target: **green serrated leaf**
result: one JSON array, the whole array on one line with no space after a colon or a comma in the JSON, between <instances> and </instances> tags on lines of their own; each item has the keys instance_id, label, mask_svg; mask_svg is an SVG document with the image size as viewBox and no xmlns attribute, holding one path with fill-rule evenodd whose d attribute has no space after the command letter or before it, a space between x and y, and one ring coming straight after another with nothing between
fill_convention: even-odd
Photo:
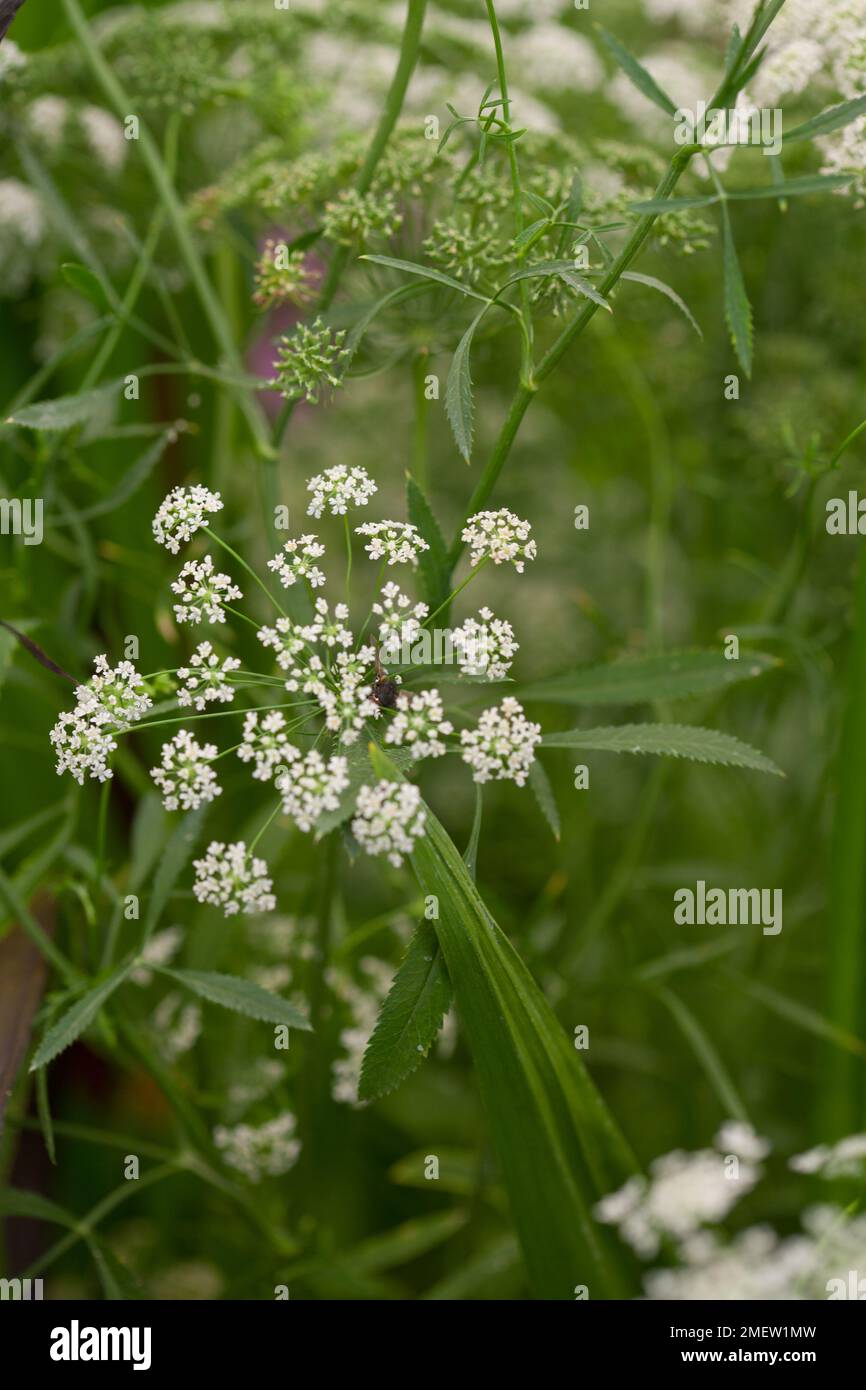
<instances>
[{"instance_id":1,"label":"green serrated leaf","mask_svg":"<svg viewBox=\"0 0 866 1390\"><path fill-rule=\"evenodd\" d=\"M418 925L381 1009L376 1026L365 1051L359 1086L359 1100L373 1100L393 1090L414 1072L429 1052L451 1003L452 991L442 951L432 925L425 920Z\"/></svg>"},{"instance_id":2,"label":"green serrated leaf","mask_svg":"<svg viewBox=\"0 0 866 1390\"><path fill-rule=\"evenodd\" d=\"M258 1020L285 1025L310 1032L311 1025L306 1017L289 1002L249 980L216 972L160 967L152 967L207 1001Z\"/></svg>"},{"instance_id":3,"label":"green serrated leaf","mask_svg":"<svg viewBox=\"0 0 866 1390\"><path fill-rule=\"evenodd\" d=\"M561 825L559 813L552 787L547 774L540 761L537 757L531 765L529 776L529 783L533 791L540 809L552 832L556 841L561 839Z\"/></svg>"},{"instance_id":4,"label":"green serrated leaf","mask_svg":"<svg viewBox=\"0 0 866 1390\"><path fill-rule=\"evenodd\" d=\"M764 754L731 735L700 727L658 723L654 724L635 724L575 730L547 735L542 740L542 746L577 748L624 753L664 755L706 763L742 767L782 776L783 772Z\"/></svg>"},{"instance_id":5,"label":"green serrated leaf","mask_svg":"<svg viewBox=\"0 0 866 1390\"><path fill-rule=\"evenodd\" d=\"M724 305L725 317L733 346L739 363L747 377L751 378L753 329L752 313L736 250L729 216L726 206L722 204Z\"/></svg>"},{"instance_id":6,"label":"green serrated leaf","mask_svg":"<svg viewBox=\"0 0 866 1390\"><path fill-rule=\"evenodd\" d=\"M0 1214L37 1220L72 1228L78 1226L78 1219L71 1213L35 1192L23 1189L5 1188L0 1194Z\"/></svg>"},{"instance_id":7,"label":"green serrated leaf","mask_svg":"<svg viewBox=\"0 0 866 1390\"><path fill-rule=\"evenodd\" d=\"M601 26L596 26L602 40L617 63L636 88L657 106L671 116L675 116L678 109L672 100L659 86L646 69L614 36Z\"/></svg>"},{"instance_id":8,"label":"green serrated leaf","mask_svg":"<svg viewBox=\"0 0 866 1390\"><path fill-rule=\"evenodd\" d=\"M621 278L642 284L655 289L664 295L675 304L691 325L699 337L703 337L702 331L688 307L679 295L666 283L654 277L637 272L625 271Z\"/></svg>"},{"instance_id":9,"label":"green serrated leaf","mask_svg":"<svg viewBox=\"0 0 866 1390\"><path fill-rule=\"evenodd\" d=\"M89 990L68 1010L48 1028L37 1049L30 1066L30 1072L46 1065L76 1040L88 1028L108 999L123 982L130 970L130 963L126 962L99 984Z\"/></svg>"},{"instance_id":10,"label":"green serrated leaf","mask_svg":"<svg viewBox=\"0 0 866 1390\"><path fill-rule=\"evenodd\" d=\"M390 268L399 270L434 281L474 299L480 300L487 304L492 302L489 298L445 273L424 265L386 256L369 254L359 258Z\"/></svg>"},{"instance_id":11,"label":"green serrated leaf","mask_svg":"<svg viewBox=\"0 0 866 1390\"><path fill-rule=\"evenodd\" d=\"M600 666L588 666L521 687L515 692L517 698L555 703L584 705L599 704L629 705L640 702L682 698L715 693L739 682L757 677L781 664L777 658L763 653L750 653L735 661L726 659L721 652L712 650L678 650L622 660Z\"/></svg>"},{"instance_id":12,"label":"green serrated leaf","mask_svg":"<svg viewBox=\"0 0 866 1390\"><path fill-rule=\"evenodd\" d=\"M410 522L414 524L429 548L419 556L419 570L423 597L433 612L447 597L449 590L448 550L436 518L424 493L413 477L407 473L407 511Z\"/></svg>"},{"instance_id":13,"label":"green serrated leaf","mask_svg":"<svg viewBox=\"0 0 866 1390\"><path fill-rule=\"evenodd\" d=\"M477 327L486 311L486 305L471 323L458 344L451 363L446 384L445 409L459 451L466 463L470 463L473 437L473 396L470 366L470 357L472 340Z\"/></svg>"}]
</instances>

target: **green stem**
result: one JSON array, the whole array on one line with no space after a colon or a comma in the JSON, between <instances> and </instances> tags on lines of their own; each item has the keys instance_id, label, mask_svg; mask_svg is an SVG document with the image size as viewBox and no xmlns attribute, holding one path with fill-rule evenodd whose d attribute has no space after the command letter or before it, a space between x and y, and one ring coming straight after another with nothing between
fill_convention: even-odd
<instances>
[{"instance_id":1,"label":"green stem","mask_svg":"<svg viewBox=\"0 0 866 1390\"><path fill-rule=\"evenodd\" d=\"M439 613L450 605L453 601L468 585L488 561L489 556L484 556L474 568L470 570L467 576L428 617L424 620L423 627L428 626Z\"/></svg>"},{"instance_id":2,"label":"green stem","mask_svg":"<svg viewBox=\"0 0 866 1390\"><path fill-rule=\"evenodd\" d=\"M202 528L206 534L224 549L253 579L258 586L266 595L271 603L275 606L282 617L289 617L285 611L264 582L256 572L234 549L209 527Z\"/></svg>"},{"instance_id":3,"label":"green stem","mask_svg":"<svg viewBox=\"0 0 866 1390\"><path fill-rule=\"evenodd\" d=\"M282 809L282 800L280 799L276 804L273 810L254 837L248 848L248 856L252 855L256 846L275 818Z\"/></svg>"},{"instance_id":4,"label":"green stem","mask_svg":"<svg viewBox=\"0 0 866 1390\"><path fill-rule=\"evenodd\" d=\"M348 514L344 513L344 530L347 560L345 580L345 603L349 607L350 597L350 586L352 570L352 545L351 534L348 517Z\"/></svg>"},{"instance_id":5,"label":"green stem","mask_svg":"<svg viewBox=\"0 0 866 1390\"><path fill-rule=\"evenodd\" d=\"M101 785L97 823L97 833L93 883L95 895L99 893L104 869L107 814L110 797L111 781L107 780Z\"/></svg>"}]
</instances>

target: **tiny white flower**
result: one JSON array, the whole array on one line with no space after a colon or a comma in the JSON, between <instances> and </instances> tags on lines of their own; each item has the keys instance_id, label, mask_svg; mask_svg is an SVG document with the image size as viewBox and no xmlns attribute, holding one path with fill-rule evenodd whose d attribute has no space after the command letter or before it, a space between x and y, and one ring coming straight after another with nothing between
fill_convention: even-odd
<instances>
[{"instance_id":1,"label":"tiny white flower","mask_svg":"<svg viewBox=\"0 0 866 1390\"><path fill-rule=\"evenodd\" d=\"M347 758L337 755L326 759L314 748L302 758L294 761L278 779L276 785L283 798L283 811L305 832L309 832L315 823L324 812L338 810L341 793L349 786Z\"/></svg>"},{"instance_id":2,"label":"tiny white flower","mask_svg":"<svg viewBox=\"0 0 866 1390\"><path fill-rule=\"evenodd\" d=\"M177 677L183 683L177 692L177 699L180 706L193 705L197 711L203 711L209 702L229 703L233 701L235 692L227 678L240 667L240 659L228 657L221 662L210 642L204 641L198 645L190 659L188 667L177 668Z\"/></svg>"},{"instance_id":3,"label":"tiny white flower","mask_svg":"<svg viewBox=\"0 0 866 1390\"><path fill-rule=\"evenodd\" d=\"M521 705L513 697L506 697L499 706L484 710L475 729L461 731L462 759L473 769L475 782L482 783L490 780L512 779L521 787L525 782L535 755L535 749L541 738L541 726L526 719Z\"/></svg>"},{"instance_id":4,"label":"tiny white flower","mask_svg":"<svg viewBox=\"0 0 866 1390\"><path fill-rule=\"evenodd\" d=\"M296 657L305 650L306 644L304 639L294 627L290 619L284 617L277 620L274 628L264 627L259 629L257 635L263 646L274 651L277 665L285 672L293 671L296 665ZM293 692L299 689L299 679L293 674L286 682L286 690Z\"/></svg>"},{"instance_id":5,"label":"tiny white flower","mask_svg":"<svg viewBox=\"0 0 866 1390\"><path fill-rule=\"evenodd\" d=\"M227 574L215 571L212 557L208 554L200 561L192 560L184 563L177 580L171 584L172 591L182 600L173 606L178 623L189 622L197 625L206 619L215 624L227 621L223 604L239 600L243 597L242 593Z\"/></svg>"},{"instance_id":6,"label":"tiny white flower","mask_svg":"<svg viewBox=\"0 0 866 1390\"><path fill-rule=\"evenodd\" d=\"M354 465L351 469L341 463L308 480L307 488L312 494L307 513L318 519L326 509L334 515L345 515L350 506L365 506L378 487L362 467Z\"/></svg>"},{"instance_id":7,"label":"tiny white flower","mask_svg":"<svg viewBox=\"0 0 866 1390\"><path fill-rule=\"evenodd\" d=\"M387 521L365 523L355 528L356 534L369 537L365 550L372 560L385 559L389 566L401 563L417 566L419 554L429 549L429 545L423 540L414 524Z\"/></svg>"},{"instance_id":8,"label":"tiny white flower","mask_svg":"<svg viewBox=\"0 0 866 1390\"><path fill-rule=\"evenodd\" d=\"M268 561L268 568L277 574L283 586L287 588L294 584L299 578L306 579L312 588L320 587L325 583L326 575L312 562L325 554L325 546L318 542L315 534L307 534L300 537L286 541L281 552Z\"/></svg>"},{"instance_id":9,"label":"tiny white flower","mask_svg":"<svg viewBox=\"0 0 866 1390\"><path fill-rule=\"evenodd\" d=\"M194 532L207 524L207 514L219 511L224 506L219 493L199 485L189 488L177 487L170 492L160 506L152 523L153 535L158 544L164 545L171 553L177 554L181 544L189 541Z\"/></svg>"},{"instance_id":10,"label":"tiny white flower","mask_svg":"<svg viewBox=\"0 0 866 1390\"><path fill-rule=\"evenodd\" d=\"M414 693L402 692L396 698L396 714L389 721L385 736L385 742L392 745L409 747L418 758L437 757L445 754L448 748L442 738L453 733L453 725L442 717L444 713L441 697L435 689L429 689Z\"/></svg>"},{"instance_id":11,"label":"tiny white flower","mask_svg":"<svg viewBox=\"0 0 866 1390\"><path fill-rule=\"evenodd\" d=\"M355 742L368 719L380 717L380 706L373 700L369 671L375 657L374 648L362 647L358 652L340 651L332 667L327 672L317 655L310 661L310 673L303 689L317 698L325 716L326 728L338 734L341 744L349 745Z\"/></svg>"},{"instance_id":12,"label":"tiny white flower","mask_svg":"<svg viewBox=\"0 0 866 1390\"><path fill-rule=\"evenodd\" d=\"M157 1049L165 1061L171 1063L193 1047L201 1032L201 1010L198 1004L190 1000L179 991L171 991L159 1002L149 1022L155 1034Z\"/></svg>"},{"instance_id":13,"label":"tiny white flower","mask_svg":"<svg viewBox=\"0 0 866 1390\"><path fill-rule=\"evenodd\" d=\"M112 670L105 654L94 657L95 675L86 683L76 688L76 714L99 724L110 724L118 729L124 729L137 720L152 706L152 700L146 692L143 680L130 661L122 661Z\"/></svg>"},{"instance_id":14,"label":"tiny white flower","mask_svg":"<svg viewBox=\"0 0 866 1390\"><path fill-rule=\"evenodd\" d=\"M458 662L463 672L468 675L485 675L490 680L499 680L506 677L519 646L515 640L511 624L506 620L495 618L491 610L485 607L479 610L480 622L472 618L466 619L463 624L452 632L452 642L457 652Z\"/></svg>"},{"instance_id":15,"label":"tiny white flower","mask_svg":"<svg viewBox=\"0 0 866 1390\"><path fill-rule=\"evenodd\" d=\"M759 1161L768 1155L771 1147L768 1141L757 1135L753 1127L745 1122L731 1120L724 1123L715 1137L714 1144L719 1152L726 1155L731 1154L749 1161Z\"/></svg>"},{"instance_id":16,"label":"tiny white flower","mask_svg":"<svg viewBox=\"0 0 866 1390\"><path fill-rule=\"evenodd\" d=\"M75 711L61 713L49 736L57 757L56 771L59 775L68 770L79 784L83 785L85 774L102 783L114 775L108 765L108 759L117 746L113 737L105 731L101 725Z\"/></svg>"},{"instance_id":17,"label":"tiny white flower","mask_svg":"<svg viewBox=\"0 0 866 1390\"><path fill-rule=\"evenodd\" d=\"M349 618L349 609L344 603L335 604L333 620L329 614L329 604L322 596L315 600L315 618L311 624L296 627L297 634L307 642L318 642L331 649L336 646L349 647L353 644L353 635L346 625Z\"/></svg>"},{"instance_id":18,"label":"tiny white flower","mask_svg":"<svg viewBox=\"0 0 866 1390\"><path fill-rule=\"evenodd\" d=\"M217 1125L213 1135L215 1146L219 1149L226 1164L240 1172L252 1182L258 1182L264 1176L281 1176L294 1166L301 1151L301 1142L295 1137L296 1119L292 1113L286 1112L257 1127L244 1123L230 1127Z\"/></svg>"},{"instance_id":19,"label":"tiny white flower","mask_svg":"<svg viewBox=\"0 0 866 1390\"><path fill-rule=\"evenodd\" d=\"M420 633L422 623L429 611L428 605L419 602L413 605L411 599L392 581L383 586L380 598L382 602L374 602L371 609L380 618L379 631L379 640L383 653L392 660L400 659L402 645L409 646Z\"/></svg>"},{"instance_id":20,"label":"tiny white flower","mask_svg":"<svg viewBox=\"0 0 866 1390\"><path fill-rule=\"evenodd\" d=\"M287 764L301 757L299 751L289 740L285 732L286 720L280 711L272 710L260 715L258 711L250 711L246 714L243 732L243 741L237 751L238 757L244 762L254 761L253 778L262 781L270 780L279 766Z\"/></svg>"},{"instance_id":21,"label":"tiny white flower","mask_svg":"<svg viewBox=\"0 0 866 1390\"><path fill-rule=\"evenodd\" d=\"M180 927L174 926L155 933L145 946L140 956L140 964L130 972L130 979L136 984L143 987L149 985L153 978L153 971L148 967L166 964L172 960L180 947L184 934Z\"/></svg>"},{"instance_id":22,"label":"tiny white flower","mask_svg":"<svg viewBox=\"0 0 866 1390\"><path fill-rule=\"evenodd\" d=\"M487 556L494 564L513 563L518 573L523 573L525 560L533 560L536 555L536 544L530 537L531 527L529 522L522 520L506 508L495 511L482 511L469 519L462 533L462 540L471 547L470 563L474 567Z\"/></svg>"},{"instance_id":23,"label":"tiny white flower","mask_svg":"<svg viewBox=\"0 0 866 1390\"><path fill-rule=\"evenodd\" d=\"M374 786L362 786L358 794L351 833L369 855L386 855L390 863L398 868L402 863L404 855L411 853L416 840L423 834L426 821L426 809L422 806L419 787L407 782L393 782L383 779Z\"/></svg>"},{"instance_id":24,"label":"tiny white flower","mask_svg":"<svg viewBox=\"0 0 866 1390\"><path fill-rule=\"evenodd\" d=\"M257 914L272 911L276 905L265 861L250 854L243 840L230 844L212 840L204 857L193 862L196 875L193 891L197 901L222 907L225 915L230 916L238 913Z\"/></svg>"},{"instance_id":25,"label":"tiny white flower","mask_svg":"<svg viewBox=\"0 0 866 1390\"><path fill-rule=\"evenodd\" d=\"M212 744L200 745L188 731L181 729L161 749L161 767L151 769L150 776L163 793L163 806L169 811L194 809L215 799L222 792L210 763L217 755L217 747Z\"/></svg>"}]
</instances>

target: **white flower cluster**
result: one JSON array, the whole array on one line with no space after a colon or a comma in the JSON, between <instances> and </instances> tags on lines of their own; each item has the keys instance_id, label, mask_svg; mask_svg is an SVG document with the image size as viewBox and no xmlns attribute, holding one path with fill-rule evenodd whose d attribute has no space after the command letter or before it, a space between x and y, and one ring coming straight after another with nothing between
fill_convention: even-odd
<instances>
[{"instance_id":1,"label":"white flower cluster","mask_svg":"<svg viewBox=\"0 0 866 1390\"><path fill-rule=\"evenodd\" d=\"M151 1016L150 1023L155 1036L157 1049L164 1060L170 1064L193 1047L201 1032L201 1010L198 1004L176 991L171 991L162 998Z\"/></svg>"},{"instance_id":2,"label":"white flower cluster","mask_svg":"<svg viewBox=\"0 0 866 1390\"><path fill-rule=\"evenodd\" d=\"M274 651L277 665L285 672L292 671L296 663L296 657L305 650L306 643L295 629L290 619L284 617L278 619L274 627L263 627L259 629L257 635L263 646ZM287 691L293 692L299 690L299 681L293 674L285 683Z\"/></svg>"},{"instance_id":3,"label":"white flower cluster","mask_svg":"<svg viewBox=\"0 0 866 1390\"><path fill-rule=\"evenodd\" d=\"M277 574L283 587L289 588L300 579L305 579L313 589L324 585L326 576L313 562L325 555L325 546L319 543L315 534L308 534L286 541L281 552L268 561L268 568Z\"/></svg>"},{"instance_id":4,"label":"white flower cluster","mask_svg":"<svg viewBox=\"0 0 866 1390\"><path fill-rule=\"evenodd\" d=\"M301 1142L295 1136L297 1118L290 1112L285 1112L257 1127L244 1123L233 1126L217 1126L214 1131L214 1142L227 1165L239 1171L253 1183L266 1176L281 1176L295 1165L301 1150Z\"/></svg>"},{"instance_id":5,"label":"white flower cluster","mask_svg":"<svg viewBox=\"0 0 866 1390\"><path fill-rule=\"evenodd\" d=\"M815 1174L829 1180L840 1178L863 1178L866 1167L866 1134L858 1134L847 1137L832 1145L820 1145L791 1159L788 1164L794 1171L805 1174Z\"/></svg>"},{"instance_id":6,"label":"white flower cluster","mask_svg":"<svg viewBox=\"0 0 866 1390\"><path fill-rule=\"evenodd\" d=\"M388 582L382 589L379 602L373 602L372 611L380 618L379 631L379 641L384 653L392 659L399 659L401 644L410 644L421 632L421 624L428 614L428 605L420 602L413 604L410 598L402 592L396 583Z\"/></svg>"},{"instance_id":7,"label":"white flower cluster","mask_svg":"<svg viewBox=\"0 0 866 1390\"><path fill-rule=\"evenodd\" d=\"M254 761L253 779L267 781L273 777L276 769L299 758L300 752L289 740L285 732L286 720L279 710L271 710L261 715L256 711L249 711L245 717L242 742L237 751L238 758L244 762Z\"/></svg>"},{"instance_id":8,"label":"white flower cluster","mask_svg":"<svg viewBox=\"0 0 866 1390\"><path fill-rule=\"evenodd\" d=\"M409 782L393 782L382 779L374 786L362 786L358 793L354 818L351 825L352 833L363 849L370 855L385 855L393 866L400 867L404 855L411 853L416 839L423 834L426 821L426 814L418 787Z\"/></svg>"},{"instance_id":9,"label":"white flower cluster","mask_svg":"<svg viewBox=\"0 0 866 1390\"><path fill-rule=\"evenodd\" d=\"M363 647L357 652L340 651L333 666L327 671L319 657L314 654L309 663L309 675L303 686L304 692L313 694L321 707L327 729L338 734L341 744L350 745L356 741L367 720L379 716L381 710L372 697L372 688L367 675L375 654L372 647Z\"/></svg>"},{"instance_id":10,"label":"white flower cluster","mask_svg":"<svg viewBox=\"0 0 866 1390\"><path fill-rule=\"evenodd\" d=\"M453 725L445 719L441 697L435 689L429 689L414 693L402 692L397 696L394 716L389 722L385 735L385 742L392 745L409 747L419 759L427 757L440 757L448 751L443 737L453 733Z\"/></svg>"},{"instance_id":11,"label":"white flower cluster","mask_svg":"<svg viewBox=\"0 0 866 1390\"><path fill-rule=\"evenodd\" d=\"M417 566L419 554L429 549L429 545L423 539L414 525L407 523L387 521L365 523L355 528L356 534L369 537L365 550L372 560L385 559L389 566L402 563Z\"/></svg>"},{"instance_id":12,"label":"white flower cluster","mask_svg":"<svg viewBox=\"0 0 866 1390\"><path fill-rule=\"evenodd\" d=\"M474 568L482 559L489 558L494 564L513 563L518 573L523 573L525 560L533 560L536 555L536 543L530 537L531 527L529 522L522 520L506 508L495 511L483 511L470 517L462 533L462 541L470 546L470 563Z\"/></svg>"},{"instance_id":13,"label":"white flower cluster","mask_svg":"<svg viewBox=\"0 0 866 1390\"><path fill-rule=\"evenodd\" d=\"M271 911L277 906L265 861L250 854L243 840L230 844L212 840L204 857L192 862L197 876L192 890L198 901L221 907L227 917L238 913L257 914Z\"/></svg>"},{"instance_id":14,"label":"white flower cluster","mask_svg":"<svg viewBox=\"0 0 866 1390\"><path fill-rule=\"evenodd\" d=\"M333 620L330 618L328 601L321 597L315 600L315 617L311 624L298 626L296 630L299 637L310 643L320 643L329 648L337 646L348 648L353 644L353 636L346 624L349 618L349 609L344 603L335 604Z\"/></svg>"},{"instance_id":15,"label":"white flower cluster","mask_svg":"<svg viewBox=\"0 0 866 1390\"><path fill-rule=\"evenodd\" d=\"M194 532L207 524L206 514L219 511L223 506L220 494L201 486L188 488L178 487L172 490L160 505L152 524L153 535L158 544L164 545L171 553L177 554L181 544L190 540Z\"/></svg>"},{"instance_id":16,"label":"white flower cluster","mask_svg":"<svg viewBox=\"0 0 866 1390\"><path fill-rule=\"evenodd\" d=\"M146 944L139 957L139 964L131 971L130 978L135 984L144 987L151 983L153 976L151 966L165 965L172 960L180 947L184 934L181 928L176 926L167 928L155 933Z\"/></svg>"},{"instance_id":17,"label":"white flower cluster","mask_svg":"<svg viewBox=\"0 0 866 1390\"><path fill-rule=\"evenodd\" d=\"M341 1030L339 1042L346 1055L335 1060L332 1066L332 1095L335 1102L358 1106L358 1090L364 1053L375 1026L381 1005L390 988L394 975L394 966L373 956L362 957L359 964L365 982L359 983L345 972L331 969L327 972L327 983L337 997L349 1010L352 1016L351 1024Z\"/></svg>"},{"instance_id":18,"label":"white flower cluster","mask_svg":"<svg viewBox=\"0 0 866 1390\"><path fill-rule=\"evenodd\" d=\"M210 762L217 756L217 747L212 744L200 745L188 730L181 729L161 748L161 767L151 769L150 775L163 794L163 805L167 811L195 809L214 800L222 791Z\"/></svg>"},{"instance_id":19,"label":"white flower cluster","mask_svg":"<svg viewBox=\"0 0 866 1390\"><path fill-rule=\"evenodd\" d=\"M512 625L506 620L495 618L493 612L486 606L479 610L480 622L472 618L466 619L463 624L452 632L452 642L457 652L459 665L466 675L485 676L490 680L499 680L506 677L519 646L515 640Z\"/></svg>"},{"instance_id":20,"label":"white flower cluster","mask_svg":"<svg viewBox=\"0 0 866 1390\"><path fill-rule=\"evenodd\" d=\"M361 466L349 467L339 464L308 480L307 489L313 494L307 510L309 515L319 518L326 509L333 515L345 515L349 507L366 505L377 490L377 486Z\"/></svg>"},{"instance_id":21,"label":"white flower cluster","mask_svg":"<svg viewBox=\"0 0 866 1390\"><path fill-rule=\"evenodd\" d=\"M151 708L152 701L139 674L130 662L123 661L112 669L103 653L94 659L95 674L88 683L76 687L76 704L74 710L60 715L49 736L58 758L56 770L59 775L68 770L79 784L83 785L85 774L102 783L113 776L107 761L117 746L112 733L125 730Z\"/></svg>"},{"instance_id":22,"label":"white flower cluster","mask_svg":"<svg viewBox=\"0 0 866 1390\"><path fill-rule=\"evenodd\" d=\"M582 92L590 91L600 86L604 77L604 70L589 40L557 23L536 23L513 39L514 62L521 75L521 80L545 93Z\"/></svg>"},{"instance_id":23,"label":"white flower cluster","mask_svg":"<svg viewBox=\"0 0 866 1390\"><path fill-rule=\"evenodd\" d=\"M726 1127L715 1137L716 1148L690 1153L675 1151L654 1160L650 1167L650 1177L636 1176L631 1178L616 1192L604 1198L594 1209L599 1220L617 1227L622 1238L642 1257L651 1258L657 1254L664 1239L669 1238L679 1242L691 1237L705 1225L720 1222L742 1196L749 1192L762 1174L757 1162L767 1151L767 1145L746 1126L737 1126L735 1132ZM745 1153L733 1153L734 1163L730 1162L730 1142L733 1137L739 1141L739 1147L753 1154L755 1161L749 1161Z\"/></svg>"},{"instance_id":24,"label":"white flower cluster","mask_svg":"<svg viewBox=\"0 0 866 1390\"><path fill-rule=\"evenodd\" d=\"M496 707L489 708L482 713L475 729L461 731L462 759L473 769L475 783L483 783L491 780L512 779L519 786L524 785L535 755L535 749L541 738L541 726L526 719L521 705L512 697L507 697Z\"/></svg>"},{"instance_id":25,"label":"white flower cluster","mask_svg":"<svg viewBox=\"0 0 866 1390\"><path fill-rule=\"evenodd\" d=\"M198 624L206 619L213 624L224 623L226 619L223 604L233 602L243 597L242 593L227 574L215 571L212 557L208 554L200 561L191 560L184 564L176 581L171 584L172 590L182 601L173 607L177 621Z\"/></svg>"},{"instance_id":26,"label":"white flower cluster","mask_svg":"<svg viewBox=\"0 0 866 1390\"><path fill-rule=\"evenodd\" d=\"M202 712L209 702L229 703L233 701L235 692L228 679L231 674L240 668L240 659L229 657L221 661L209 641L202 641L191 656L187 667L178 668L176 673L181 685L175 697L181 706L193 705L197 711Z\"/></svg>"},{"instance_id":27,"label":"white flower cluster","mask_svg":"<svg viewBox=\"0 0 866 1390\"><path fill-rule=\"evenodd\" d=\"M295 760L277 780L276 785L283 798L283 810L303 832L309 832L315 823L324 812L338 810L341 793L349 786L347 758L337 755L326 759L314 748L302 758Z\"/></svg>"}]
</instances>

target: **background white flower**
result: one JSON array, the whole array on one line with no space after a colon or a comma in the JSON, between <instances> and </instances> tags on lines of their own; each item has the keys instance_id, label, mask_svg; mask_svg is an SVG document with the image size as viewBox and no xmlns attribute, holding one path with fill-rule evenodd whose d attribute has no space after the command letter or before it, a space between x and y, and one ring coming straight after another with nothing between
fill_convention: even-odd
<instances>
[{"instance_id":1,"label":"background white flower","mask_svg":"<svg viewBox=\"0 0 866 1390\"><path fill-rule=\"evenodd\" d=\"M475 782L482 783L491 780L512 779L521 787L525 782L535 755L535 749L541 738L541 726L526 719L521 705L512 697L506 697L499 706L484 710L475 729L461 731L462 759L473 769Z\"/></svg>"},{"instance_id":2,"label":"background white flower","mask_svg":"<svg viewBox=\"0 0 866 1390\"><path fill-rule=\"evenodd\" d=\"M296 1119L292 1112L286 1112L257 1127L244 1123L232 1127L217 1126L214 1131L214 1142L227 1165L243 1173L250 1181L255 1182L266 1176L279 1176L292 1169L301 1151L301 1142L295 1137Z\"/></svg>"},{"instance_id":3,"label":"background white flower","mask_svg":"<svg viewBox=\"0 0 866 1390\"><path fill-rule=\"evenodd\" d=\"M413 524L390 521L367 522L355 528L357 534L371 538L364 547L368 555L372 560L385 559L389 565L404 563L417 566L419 554L429 549L429 545L423 539Z\"/></svg>"},{"instance_id":4,"label":"background white flower","mask_svg":"<svg viewBox=\"0 0 866 1390\"><path fill-rule=\"evenodd\" d=\"M307 481L307 488L312 494L307 513L318 519L326 509L334 515L345 515L350 506L366 505L377 490L377 486L361 466L348 467L340 463Z\"/></svg>"},{"instance_id":5,"label":"background white flower","mask_svg":"<svg viewBox=\"0 0 866 1390\"><path fill-rule=\"evenodd\" d=\"M288 588L299 579L304 579L314 588L322 586L325 582L326 574L312 562L325 554L325 548L313 533L306 535L286 541L281 552L268 561L268 568L277 574L283 586Z\"/></svg>"},{"instance_id":6,"label":"background white flower","mask_svg":"<svg viewBox=\"0 0 866 1390\"><path fill-rule=\"evenodd\" d=\"M349 786L348 765L345 756L335 755L326 760L317 750L312 749L301 759L293 762L275 784L282 795L284 813L292 818L302 831L309 832L320 816L326 811L335 811L339 807L340 794Z\"/></svg>"},{"instance_id":7,"label":"background white flower","mask_svg":"<svg viewBox=\"0 0 866 1390\"><path fill-rule=\"evenodd\" d=\"M191 656L187 667L177 668L177 678L183 683L177 691L177 701L181 706L192 705L200 712L211 702L229 703L234 700L235 691L228 680L229 676L240 668L240 659L227 656L222 662L209 641L202 641Z\"/></svg>"},{"instance_id":8,"label":"background white flower","mask_svg":"<svg viewBox=\"0 0 866 1390\"><path fill-rule=\"evenodd\" d=\"M453 733L453 725L445 719L441 697L438 691L429 689L413 693L401 691L396 700L396 713L389 720L385 735L385 742L392 745L410 747L418 758L438 757L448 752L444 737Z\"/></svg>"},{"instance_id":9,"label":"background white flower","mask_svg":"<svg viewBox=\"0 0 866 1390\"><path fill-rule=\"evenodd\" d=\"M536 555L536 544L530 537L531 527L529 522L522 520L506 508L495 511L483 511L470 517L462 533L462 540L470 546L470 562L473 567L486 557L491 559L494 564L513 563L519 574L523 572L525 560L533 560Z\"/></svg>"},{"instance_id":10,"label":"background white flower","mask_svg":"<svg viewBox=\"0 0 866 1390\"><path fill-rule=\"evenodd\" d=\"M276 768L299 758L301 753L289 740L285 730L286 720L280 711L272 710L260 715L258 711L249 711L244 718L243 741L237 751L238 758L245 763L254 760L253 778L262 781L271 780Z\"/></svg>"}]
</instances>

